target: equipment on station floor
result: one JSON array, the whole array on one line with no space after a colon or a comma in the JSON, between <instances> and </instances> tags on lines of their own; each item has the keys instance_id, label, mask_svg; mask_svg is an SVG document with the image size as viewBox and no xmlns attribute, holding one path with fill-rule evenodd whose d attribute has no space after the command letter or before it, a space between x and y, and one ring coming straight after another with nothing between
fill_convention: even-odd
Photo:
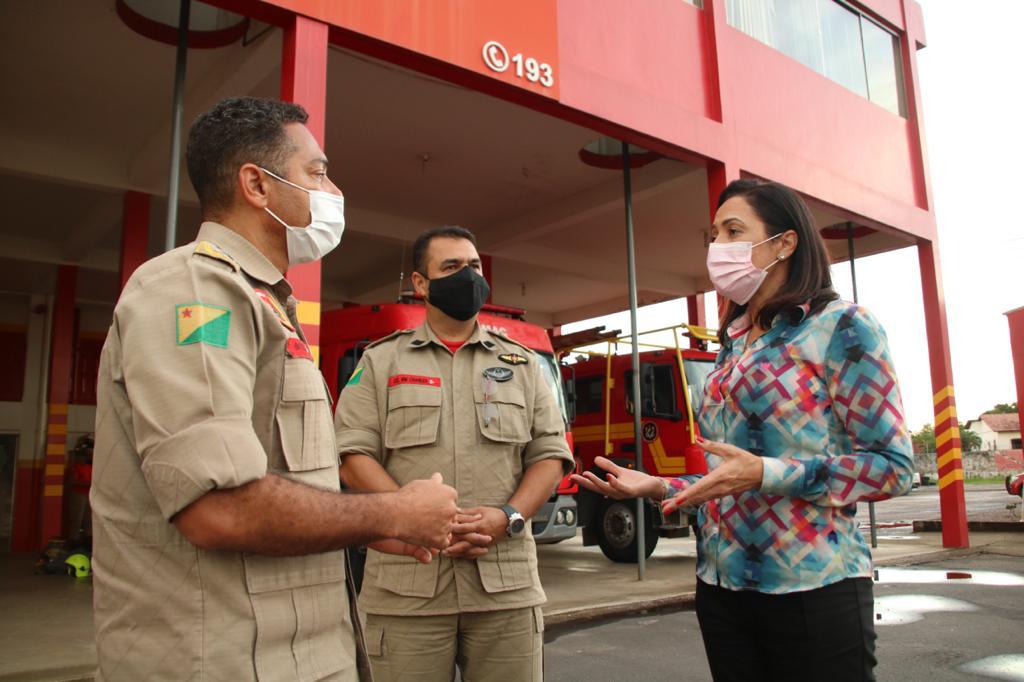
<instances>
[{"instance_id":1,"label":"equipment on station floor","mask_svg":"<svg viewBox=\"0 0 1024 682\"><path fill-rule=\"evenodd\" d=\"M41 553L35 564L35 573L46 575L64 575L79 578L86 578L91 577L91 551L80 542L69 542L66 538L54 537L47 544Z\"/></svg>"},{"instance_id":2,"label":"equipment on station floor","mask_svg":"<svg viewBox=\"0 0 1024 682\"><path fill-rule=\"evenodd\" d=\"M66 575L79 578L86 578L91 577L91 561L89 556L83 552L76 552L67 557L64 563L66 567Z\"/></svg>"}]
</instances>

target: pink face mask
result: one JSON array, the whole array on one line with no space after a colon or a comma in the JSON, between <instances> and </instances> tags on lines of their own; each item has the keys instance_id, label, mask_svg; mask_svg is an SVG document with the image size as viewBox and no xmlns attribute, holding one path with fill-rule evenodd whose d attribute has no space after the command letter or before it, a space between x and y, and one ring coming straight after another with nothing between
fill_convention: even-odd
<instances>
[{"instance_id":1,"label":"pink face mask","mask_svg":"<svg viewBox=\"0 0 1024 682\"><path fill-rule=\"evenodd\" d=\"M746 304L753 296L766 278L768 269L778 261L774 261L764 270L757 268L752 261L752 249L773 240L783 234L780 233L755 245L751 242L717 243L710 243L707 259L707 266L710 279L718 294L723 296L741 305Z\"/></svg>"}]
</instances>

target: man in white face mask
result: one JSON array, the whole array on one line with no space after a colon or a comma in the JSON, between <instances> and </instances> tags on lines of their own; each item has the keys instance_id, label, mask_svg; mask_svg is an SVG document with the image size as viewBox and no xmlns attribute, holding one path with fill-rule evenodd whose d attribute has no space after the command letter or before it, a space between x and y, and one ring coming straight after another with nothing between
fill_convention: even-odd
<instances>
[{"instance_id":1,"label":"man in white face mask","mask_svg":"<svg viewBox=\"0 0 1024 682\"><path fill-rule=\"evenodd\" d=\"M290 265L317 260L339 244L344 224L344 198L327 176L327 159L307 127L303 108L274 100L227 99L196 119L189 134L187 161L204 219L196 241L152 259L133 273L117 305L100 364L93 487L95 616L100 679L358 679L357 620L351 613L342 548L362 544L429 563L447 545L456 513L455 490L443 484L439 475L411 482L392 494L341 495L329 396L296 317L296 303L284 273Z\"/></svg>"},{"instance_id":2,"label":"man in white face mask","mask_svg":"<svg viewBox=\"0 0 1024 682\"><path fill-rule=\"evenodd\" d=\"M306 227L296 227L289 224L267 207L265 211L281 224L285 229L287 251L289 264L293 265L315 261L322 258L340 244L345 224L344 211L344 197L326 175L326 159L316 161L314 165L323 163L323 171L319 181L329 186L330 190L320 189L309 189L291 182L264 168L260 168L271 177L308 195L310 220Z\"/></svg>"}]
</instances>

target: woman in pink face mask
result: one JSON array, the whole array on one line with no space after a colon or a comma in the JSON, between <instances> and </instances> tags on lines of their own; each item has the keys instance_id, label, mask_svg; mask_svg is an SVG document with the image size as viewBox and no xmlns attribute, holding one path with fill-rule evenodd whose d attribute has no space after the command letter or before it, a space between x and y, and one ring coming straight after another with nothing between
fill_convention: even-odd
<instances>
[{"instance_id":1,"label":"woman in pink face mask","mask_svg":"<svg viewBox=\"0 0 1024 682\"><path fill-rule=\"evenodd\" d=\"M616 499L649 496L670 512L680 507L698 515L698 548L696 610L714 680L874 680L874 627L871 554L856 522L856 502L881 500L909 491L912 478L912 449L884 332L867 310L839 299L831 284L828 253L805 204L794 191L776 183L738 179L720 195L708 255L709 276L719 295L727 300L719 334L722 349L705 386L698 416L709 474L664 479L625 469L599 457L606 478L587 472L574 478L582 486Z\"/></svg>"}]
</instances>

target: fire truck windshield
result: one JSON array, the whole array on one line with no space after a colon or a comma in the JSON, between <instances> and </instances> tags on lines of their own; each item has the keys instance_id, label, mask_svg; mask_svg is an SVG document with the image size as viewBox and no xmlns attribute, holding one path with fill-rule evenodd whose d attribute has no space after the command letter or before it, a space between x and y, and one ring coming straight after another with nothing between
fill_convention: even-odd
<instances>
[{"instance_id":1,"label":"fire truck windshield","mask_svg":"<svg viewBox=\"0 0 1024 682\"><path fill-rule=\"evenodd\" d=\"M540 352L535 352L540 361L541 371L559 406L564 422L568 425L568 412L559 368L554 357L550 353Z\"/></svg>"},{"instance_id":2,"label":"fire truck windshield","mask_svg":"<svg viewBox=\"0 0 1024 682\"><path fill-rule=\"evenodd\" d=\"M685 359L683 362L690 394L690 401L695 414L699 411L702 400L705 382L708 376L714 368L714 361L706 360Z\"/></svg>"}]
</instances>

